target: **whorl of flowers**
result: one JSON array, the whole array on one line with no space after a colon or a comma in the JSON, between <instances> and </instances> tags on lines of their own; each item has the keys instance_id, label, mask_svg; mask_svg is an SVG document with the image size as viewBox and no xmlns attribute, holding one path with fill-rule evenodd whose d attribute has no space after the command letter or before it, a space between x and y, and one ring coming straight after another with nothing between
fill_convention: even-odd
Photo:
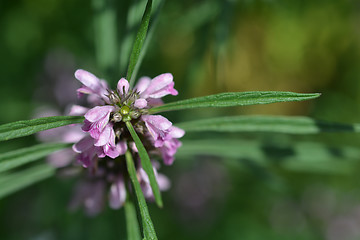
<instances>
[{"instance_id":1,"label":"whorl of flowers","mask_svg":"<svg viewBox=\"0 0 360 240\"><path fill-rule=\"evenodd\" d=\"M109 89L107 83L89 72L82 70L76 70L75 77L84 85L77 90L79 98L84 94L88 95L87 102L94 107L90 108L75 105L71 108L70 115L84 115L85 119L81 129L86 133L84 137L73 145L73 150L78 154L76 158L81 165L90 170L91 179L105 179L110 182L109 199L111 208L118 208L122 206L126 197L126 193L124 181L124 174L126 170L124 166L124 161L118 160L128 150L132 153L136 162L138 177L145 197L152 199L153 196L148 177L141 166L134 141L127 129L125 122L130 121L139 136L150 156L160 155L166 165L171 165L174 160L174 156L181 143L178 139L184 135L184 131L172 125L171 121L160 115L148 115L148 109L163 104L161 98L167 95L177 95L178 93L174 88L173 76L169 73L162 74L152 79L145 77L140 79L134 89L130 88L129 83L124 77L119 80L115 91ZM154 169L160 190L166 190L169 186L169 180L164 176L157 173L158 166ZM86 199L97 199L87 190L85 194L80 194L77 205L86 203ZM104 183L100 185L102 190L105 186ZM84 206L90 209L95 208L91 206ZM98 208L100 204L95 204Z\"/></svg>"}]
</instances>

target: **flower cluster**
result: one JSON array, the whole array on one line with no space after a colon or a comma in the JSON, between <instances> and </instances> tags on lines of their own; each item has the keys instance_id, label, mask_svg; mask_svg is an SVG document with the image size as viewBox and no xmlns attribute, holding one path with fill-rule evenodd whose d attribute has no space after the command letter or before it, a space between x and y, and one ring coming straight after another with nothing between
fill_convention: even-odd
<instances>
[{"instance_id":1,"label":"flower cluster","mask_svg":"<svg viewBox=\"0 0 360 240\"><path fill-rule=\"evenodd\" d=\"M172 125L170 121L160 115L148 115L148 109L163 104L161 97L168 95L177 95L178 93L174 88L173 76L169 73L162 74L152 79L145 77L140 79L134 89L130 88L129 83L124 77L119 80L115 91L109 89L107 82L84 70L76 70L75 77L84 85L77 90L78 96L88 95L87 100L89 107L75 105L71 108L70 115L84 115L85 119L82 128L84 136L72 146L77 155L77 161L84 167L89 169L86 181L80 183L82 191L76 191L74 205L83 205L90 212L98 212L96 209L101 207L99 202L108 184L109 186L109 199L110 207L117 208L122 206L126 197L126 183L124 179L126 170L125 163L121 159L126 151L130 151L134 157L139 180L145 197L152 199L153 195L148 178L140 163L135 144L124 122L130 122L138 134L146 149L152 156L157 155L161 156L166 165L171 165L174 160L174 156L181 143L178 139L184 135L184 131ZM157 173L158 166L157 162L153 161L154 169L160 190L166 190L170 185L168 179L163 175ZM93 191L86 191L86 189L93 189Z\"/></svg>"}]
</instances>

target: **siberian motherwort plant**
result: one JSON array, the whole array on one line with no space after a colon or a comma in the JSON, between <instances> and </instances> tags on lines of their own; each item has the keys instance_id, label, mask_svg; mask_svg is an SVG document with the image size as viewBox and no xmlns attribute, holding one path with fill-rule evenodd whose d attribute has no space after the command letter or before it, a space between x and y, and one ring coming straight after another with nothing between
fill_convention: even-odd
<instances>
[{"instance_id":1,"label":"siberian motherwort plant","mask_svg":"<svg viewBox=\"0 0 360 240\"><path fill-rule=\"evenodd\" d=\"M16 168L33 162L59 150L72 148L76 155L69 155L75 163L87 172L76 189L73 205L83 205L89 214L97 214L101 209L105 197L107 194L110 207L116 209L124 206L128 239L158 239L144 198L153 199L159 207L163 205L160 192L169 188L169 180L158 172L159 166L157 159L162 159L165 165L172 165L178 150L184 149L182 154L188 155L207 154L219 156L236 156L242 145L228 139L218 139L202 142L190 141L183 138L183 148L179 138L183 137L185 132L215 131L220 132L277 132L297 134L311 134L328 131L360 131L358 126L320 122L304 117L254 116L237 116L195 120L174 125L166 118L157 114L162 112L188 109L226 107L308 100L319 97L319 93L301 93L266 91L221 93L168 103L163 103L161 98L167 95L177 95L172 74L166 73L151 79L147 77L140 78L136 85L132 88L132 84L149 40L154 28L150 28L149 37L146 39L151 13L152 1L148 0L130 56L126 78L119 79L115 90L111 90L105 81L84 70L76 70L75 77L84 85L76 91L79 97L86 95L86 106L75 105L71 109L70 116L54 116L22 121L0 125L0 141L26 136L42 131L69 125L67 136L76 135L76 140L72 137L64 143L45 143L0 154L0 198L8 195L31 184L55 175L56 169L48 164L40 164L20 170ZM98 59L102 72L106 72L108 62L117 64L104 58L116 52L107 41L117 34L105 35L110 31L105 31L96 35L98 39L97 52L102 54ZM113 18L107 17L99 20L97 26L114 26ZM135 194L141 219L142 238L140 234L133 194ZM101 9L114 10L107 6L96 6ZM76 124L83 124L78 129Z\"/></svg>"}]
</instances>

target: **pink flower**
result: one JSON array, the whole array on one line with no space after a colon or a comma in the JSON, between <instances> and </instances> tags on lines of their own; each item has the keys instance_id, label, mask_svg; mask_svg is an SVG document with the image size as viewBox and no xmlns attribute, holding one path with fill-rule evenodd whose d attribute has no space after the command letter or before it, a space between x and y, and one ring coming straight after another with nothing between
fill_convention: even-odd
<instances>
[{"instance_id":1,"label":"pink flower","mask_svg":"<svg viewBox=\"0 0 360 240\"><path fill-rule=\"evenodd\" d=\"M174 157L176 153L178 148L182 145L180 141L176 138L181 138L185 133L185 131L179 128L172 126L169 130L168 134L165 138L163 145L160 148L163 160L166 165L170 165L174 162L175 158Z\"/></svg>"},{"instance_id":2,"label":"pink flower","mask_svg":"<svg viewBox=\"0 0 360 240\"><path fill-rule=\"evenodd\" d=\"M154 145L155 147L159 147L163 146L164 142L165 139L169 132L170 128L172 125L172 123L164 117L160 115L143 115L142 118L150 134L154 141Z\"/></svg>"},{"instance_id":3,"label":"pink flower","mask_svg":"<svg viewBox=\"0 0 360 240\"><path fill-rule=\"evenodd\" d=\"M87 94L91 95L89 99L90 102L96 103L100 103L103 101L107 102L107 98L106 96L108 87L107 83L103 80L101 80L91 73L81 69L80 69L75 72L75 76L83 85L82 87L77 90L78 96L80 98L83 94Z\"/></svg>"},{"instance_id":4,"label":"pink flower","mask_svg":"<svg viewBox=\"0 0 360 240\"><path fill-rule=\"evenodd\" d=\"M118 209L124 205L126 198L126 190L124 181L122 177L122 176L115 181L111 184L109 194L109 203L110 207L114 209Z\"/></svg>"},{"instance_id":5,"label":"pink flower","mask_svg":"<svg viewBox=\"0 0 360 240\"><path fill-rule=\"evenodd\" d=\"M104 206L104 197L106 190L106 182L100 179L96 179L93 181L83 181L79 182L75 188L74 195L70 203L70 210L74 210L79 207L83 207L86 213L90 216L94 216L101 212Z\"/></svg>"},{"instance_id":6,"label":"pink flower","mask_svg":"<svg viewBox=\"0 0 360 240\"><path fill-rule=\"evenodd\" d=\"M138 174L141 187L144 195L146 199L154 200L154 196L151 188L150 183L148 176L144 170L142 169L144 168L139 168L138 170ZM156 180L158 183L158 184L160 191L165 191L169 189L171 184L170 185L170 181L165 175L161 174L158 173L156 168L154 166L153 169L155 174Z\"/></svg>"},{"instance_id":7,"label":"pink flower","mask_svg":"<svg viewBox=\"0 0 360 240\"><path fill-rule=\"evenodd\" d=\"M82 166L86 168L89 167L93 166L94 163L97 158L96 154L98 150L96 148L94 145L94 139L89 136L86 136L78 142L77 143L73 145L73 149L76 153L80 153L77 157L78 162L82 164Z\"/></svg>"},{"instance_id":8,"label":"pink flower","mask_svg":"<svg viewBox=\"0 0 360 240\"><path fill-rule=\"evenodd\" d=\"M150 78L144 77L140 79L138 83L135 87L136 90L140 92L140 96L145 99L149 98L153 98L158 99L169 94L173 95L177 95L178 93L174 88L173 76L169 73L165 73L158 76L150 80Z\"/></svg>"},{"instance_id":9,"label":"pink flower","mask_svg":"<svg viewBox=\"0 0 360 240\"><path fill-rule=\"evenodd\" d=\"M89 132L91 136L95 139L99 139L99 138L105 127L109 122L110 113L116 109L112 106L106 105L108 106L98 106L91 109L85 114L85 120L84 125L82 128L85 132Z\"/></svg>"}]
</instances>

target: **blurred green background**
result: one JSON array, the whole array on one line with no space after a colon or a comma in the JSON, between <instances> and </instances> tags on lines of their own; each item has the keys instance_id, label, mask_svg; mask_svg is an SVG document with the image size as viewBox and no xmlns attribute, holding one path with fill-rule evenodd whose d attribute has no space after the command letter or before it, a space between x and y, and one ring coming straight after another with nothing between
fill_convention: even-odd
<instances>
[{"instance_id":1,"label":"blurred green background","mask_svg":"<svg viewBox=\"0 0 360 240\"><path fill-rule=\"evenodd\" d=\"M246 91L269 90L323 93L319 99L303 102L274 104L224 109L179 112L166 115L174 122L216 116L257 114L286 115L305 115L324 120L348 123L359 122L360 116L360 79L360 5L358 1L346 0L293 1L277 0L184 0L166 2L162 9L157 27L138 75L153 77L165 72L174 74L175 88L179 90L179 96L164 99L170 101L228 91ZM165 206L162 210L150 203L150 211L159 239L327 239L332 240L360 239L360 194L357 170L360 166L355 160L346 172L314 170L310 164L300 171L279 168L276 164L262 166L255 164L249 159L230 159L198 155L190 157L178 157L173 166L161 168L171 178L172 188L164 194ZM116 63L104 71L97 60L101 54L96 51L96 41L99 33L95 31L93 19L98 13L91 7L97 1L51 0L32 0L12 1L0 1L0 103L0 124L34 117L46 107L63 113L72 101L76 101L76 93L66 89L76 89L77 83L73 75L75 69L82 68L115 82L126 74L125 61L129 53L119 48L115 55ZM0 239L26 239L125 239L126 233L123 210L114 211L105 206L103 213L93 219L85 216L82 210L69 211L68 206L76 179L52 178L14 194L0 201ZM271 162L281 161L281 150L305 142L325 144L332 147L359 147L359 136L350 133L309 136L293 136L278 134L208 134L190 134L183 139L235 139L272 144L267 159ZM123 40L137 25L127 29L125 21L133 1L109 1L117 15L116 35L119 40L116 44L124 44ZM4 152L26 146L34 145L38 141L33 136L1 143L0 151Z\"/></svg>"}]
</instances>

